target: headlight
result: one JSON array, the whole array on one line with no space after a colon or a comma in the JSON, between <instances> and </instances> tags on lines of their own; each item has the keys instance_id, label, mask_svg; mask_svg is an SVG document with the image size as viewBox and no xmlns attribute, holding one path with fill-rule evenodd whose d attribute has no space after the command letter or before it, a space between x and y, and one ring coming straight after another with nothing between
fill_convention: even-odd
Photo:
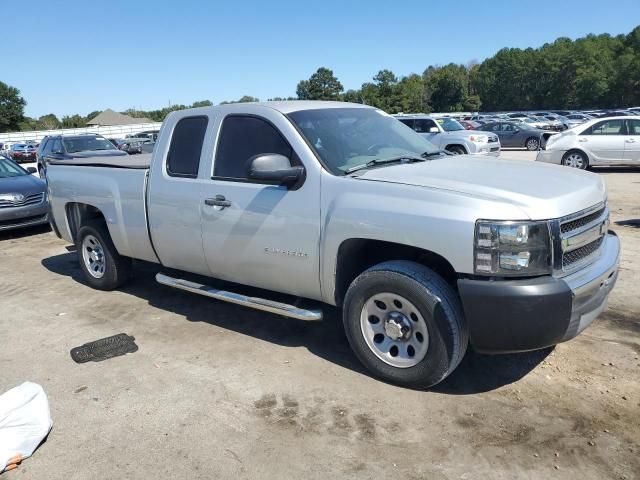
<instances>
[{"instance_id":1,"label":"headlight","mask_svg":"<svg viewBox=\"0 0 640 480\"><path fill-rule=\"evenodd\" d=\"M480 220L476 222L474 253L474 270L476 274L498 276L531 276L547 274L551 273L551 267L552 263L549 230L547 222L517 222L511 221L501 222Z\"/></svg>"},{"instance_id":2,"label":"headlight","mask_svg":"<svg viewBox=\"0 0 640 480\"><path fill-rule=\"evenodd\" d=\"M486 143L488 140L488 136L486 135L471 135L469 138L470 141L478 143Z\"/></svg>"}]
</instances>

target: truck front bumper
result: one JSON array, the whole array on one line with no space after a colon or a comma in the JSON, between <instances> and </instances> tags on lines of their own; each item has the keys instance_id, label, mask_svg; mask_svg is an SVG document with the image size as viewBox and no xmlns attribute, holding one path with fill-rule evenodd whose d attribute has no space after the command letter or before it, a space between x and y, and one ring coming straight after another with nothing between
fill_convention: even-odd
<instances>
[{"instance_id":1,"label":"truck front bumper","mask_svg":"<svg viewBox=\"0 0 640 480\"><path fill-rule=\"evenodd\" d=\"M600 256L594 263L570 275L561 278L541 277L528 280L505 280L501 281L462 279L457 282L470 333L470 343L475 350L484 353L506 353L540 349L572 339L593 322L606 307L609 294L617 281L620 251L620 240L612 231L606 235Z\"/></svg>"}]
</instances>

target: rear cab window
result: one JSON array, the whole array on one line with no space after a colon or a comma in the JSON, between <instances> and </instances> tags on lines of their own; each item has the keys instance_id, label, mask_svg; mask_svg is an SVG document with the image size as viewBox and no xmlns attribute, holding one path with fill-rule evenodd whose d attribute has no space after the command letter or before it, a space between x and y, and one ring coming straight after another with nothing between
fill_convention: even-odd
<instances>
[{"instance_id":1,"label":"rear cab window","mask_svg":"<svg viewBox=\"0 0 640 480\"><path fill-rule=\"evenodd\" d=\"M208 117L204 116L197 116L193 117L186 117L179 120L174 128L167 156L166 167L167 174L174 177L191 178L197 178L204 140L208 124Z\"/></svg>"}]
</instances>

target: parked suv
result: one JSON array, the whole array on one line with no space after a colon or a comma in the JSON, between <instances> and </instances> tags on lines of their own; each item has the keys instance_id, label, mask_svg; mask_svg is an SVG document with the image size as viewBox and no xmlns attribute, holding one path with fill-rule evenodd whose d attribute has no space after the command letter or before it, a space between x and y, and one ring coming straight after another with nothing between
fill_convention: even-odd
<instances>
[{"instance_id":1,"label":"parked suv","mask_svg":"<svg viewBox=\"0 0 640 480\"><path fill-rule=\"evenodd\" d=\"M38 172L41 178L46 177L46 169L49 162L53 160L68 160L80 158L103 156L105 157L116 156L124 156L128 154L114 146L112 142L100 135L94 134L68 136L58 135L45 137L41 143L36 155Z\"/></svg>"},{"instance_id":2,"label":"parked suv","mask_svg":"<svg viewBox=\"0 0 640 480\"><path fill-rule=\"evenodd\" d=\"M441 149L456 154L475 154L499 156L500 152L500 141L497 135L466 130L458 121L450 118L435 118L425 115L406 115L400 114L394 116L399 120L427 139Z\"/></svg>"}]
</instances>

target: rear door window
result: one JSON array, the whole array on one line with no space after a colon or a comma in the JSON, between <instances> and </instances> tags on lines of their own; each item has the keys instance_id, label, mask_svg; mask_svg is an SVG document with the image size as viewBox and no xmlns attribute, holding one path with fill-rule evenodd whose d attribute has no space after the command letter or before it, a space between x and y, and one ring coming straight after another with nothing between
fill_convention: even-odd
<instances>
[{"instance_id":1,"label":"rear door window","mask_svg":"<svg viewBox=\"0 0 640 480\"><path fill-rule=\"evenodd\" d=\"M430 129L434 127L437 128L436 124L433 120L429 119L416 119L414 125L414 129L416 132L423 133L430 133Z\"/></svg>"},{"instance_id":2,"label":"rear door window","mask_svg":"<svg viewBox=\"0 0 640 480\"><path fill-rule=\"evenodd\" d=\"M204 116L198 116L196 117L187 117L179 120L174 129L167 158L166 167L167 172L170 176L190 178L197 178L203 144L208 122L208 117Z\"/></svg>"},{"instance_id":3,"label":"rear door window","mask_svg":"<svg viewBox=\"0 0 640 480\"><path fill-rule=\"evenodd\" d=\"M628 134L631 135L640 135L640 120L632 119L634 120L627 120L629 132Z\"/></svg>"},{"instance_id":4,"label":"rear door window","mask_svg":"<svg viewBox=\"0 0 640 480\"><path fill-rule=\"evenodd\" d=\"M584 135L623 135L623 120L607 120L598 123L594 125L582 133Z\"/></svg>"},{"instance_id":5,"label":"rear door window","mask_svg":"<svg viewBox=\"0 0 640 480\"><path fill-rule=\"evenodd\" d=\"M414 127L414 120L410 119L400 119L400 122L404 124L413 129Z\"/></svg>"},{"instance_id":6,"label":"rear door window","mask_svg":"<svg viewBox=\"0 0 640 480\"><path fill-rule=\"evenodd\" d=\"M59 138L54 139L51 146L51 153L58 153L63 151L62 144L62 143Z\"/></svg>"}]
</instances>

